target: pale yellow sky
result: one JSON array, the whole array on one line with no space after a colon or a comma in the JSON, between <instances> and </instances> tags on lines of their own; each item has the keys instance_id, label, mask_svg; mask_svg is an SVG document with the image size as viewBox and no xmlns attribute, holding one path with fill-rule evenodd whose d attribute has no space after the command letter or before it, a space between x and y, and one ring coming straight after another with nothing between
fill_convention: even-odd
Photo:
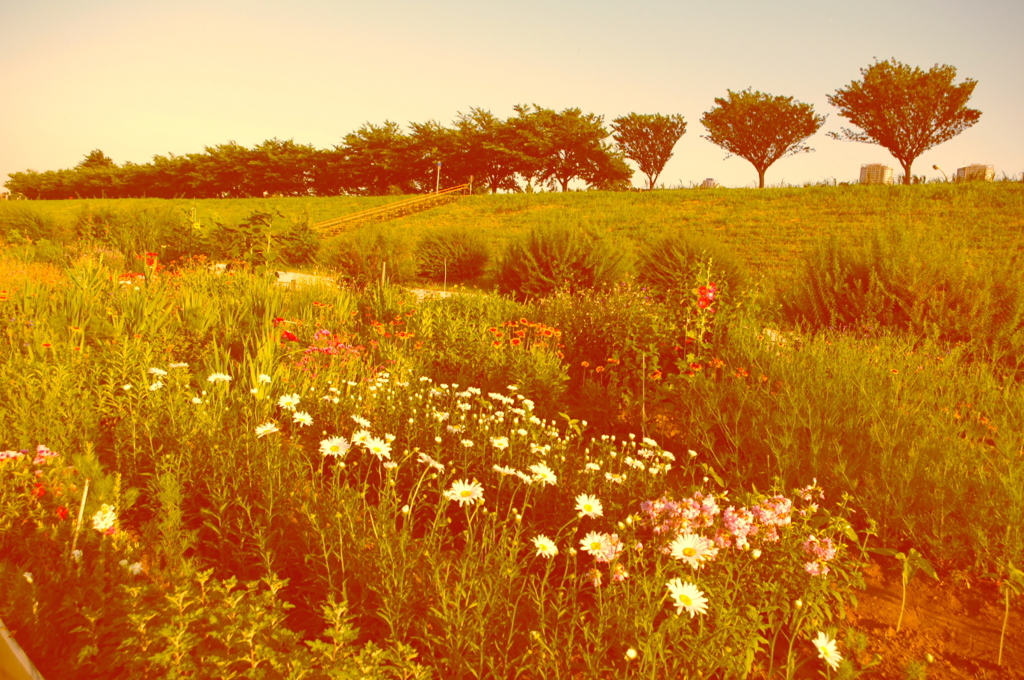
<instances>
[{"instance_id":1,"label":"pale yellow sky","mask_svg":"<svg viewBox=\"0 0 1024 680\"><path fill-rule=\"evenodd\" d=\"M155 154L188 154L233 140L248 147L274 137L328 149L365 122L438 120L446 124L474 105L506 118L518 102L558 109L576 107L612 118L629 113L682 113L689 126L660 180L669 186L688 186L710 176L728 186L751 186L758 180L752 165L705 141L699 119L721 95L748 87L810 103L829 120L809 143L817 152L781 160L768 170L767 183L856 179L861 163L898 165L882 147L828 140L823 133L845 124L825 97L855 79L877 56L925 68L945 62L979 82L970 105L984 112L978 125L917 159L914 173L934 176L933 163L950 172L967 163L987 163L1012 176L1024 173L1024 79L1019 75L1024 56L1024 3L1014 0L913 2L867 0L855 3L790 0L768 3L756 0L613 2L608 1L487 3L453 0L430 2L358 2L342 0L160 2L38 0L0 5L0 185L9 172L71 168L96 147L118 162L148 163Z\"/></svg>"}]
</instances>

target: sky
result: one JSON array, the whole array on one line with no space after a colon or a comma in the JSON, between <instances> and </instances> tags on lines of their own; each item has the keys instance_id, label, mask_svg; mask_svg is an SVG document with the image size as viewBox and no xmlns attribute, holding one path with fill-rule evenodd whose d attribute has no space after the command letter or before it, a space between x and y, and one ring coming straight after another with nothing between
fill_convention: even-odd
<instances>
[{"instance_id":1,"label":"sky","mask_svg":"<svg viewBox=\"0 0 1024 680\"><path fill-rule=\"evenodd\" d=\"M754 166L707 141L699 118L721 97L747 87L807 103L828 120L807 143L816 151L782 159L767 170L767 185L856 180L862 163L884 163L900 174L900 166L882 146L830 140L824 133L849 125L825 97L857 79L872 62L890 58L925 69L947 63L978 83L969 105L983 112L978 124L919 157L912 170L933 179L970 163L990 164L1011 177L1024 174L1024 3L1019 0L860 0L851 3L826 0L634 0L630 2L560 0L503 2L472 0L245 0L89 0L6 0L0 4L0 185L12 171L70 169L96 148L117 162L150 163L155 155L201 153L205 147L234 141L248 148L272 138L330 149L365 123L438 121L446 125L474 106L511 118L515 104L535 104L557 110L573 107L604 116L605 123L629 113L683 114L688 126L658 182L668 187L688 187L710 177L726 187L757 186ZM636 172L634 186L645 186L645 176Z\"/></svg>"}]
</instances>

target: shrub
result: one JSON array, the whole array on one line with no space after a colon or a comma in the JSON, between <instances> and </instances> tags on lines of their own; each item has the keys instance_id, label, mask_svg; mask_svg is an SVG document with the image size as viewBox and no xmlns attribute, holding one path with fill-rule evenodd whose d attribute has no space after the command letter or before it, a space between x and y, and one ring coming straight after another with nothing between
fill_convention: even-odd
<instances>
[{"instance_id":1,"label":"shrub","mask_svg":"<svg viewBox=\"0 0 1024 680\"><path fill-rule=\"evenodd\" d=\"M497 271L498 287L503 294L511 294L520 298L541 297L561 289L571 291L604 288L624 279L631 269L630 254L625 244L610 237L603 237L582 227L552 224L536 227L527 234L510 243Z\"/></svg>"},{"instance_id":2,"label":"shrub","mask_svg":"<svg viewBox=\"0 0 1024 680\"><path fill-rule=\"evenodd\" d=\"M477 278L482 274L489 260L489 249L488 242L479 232L457 227L446 227L430 231L420 240L417 254L419 275L433 281L465 281Z\"/></svg>"},{"instance_id":3,"label":"shrub","mask_svg":"<svg viewBox=\"0 0 1024 680\"><path fill-rule=\"evenodd\" d=\"M403 231L386 225L373 225L343 234L324 245L321 260L325 265L338 271L341 277L360 287L384 278L391 283L402 284L414 278L416 271L416 261L411 241Z\"/></svg>"},{"instance_id":4,"label":"shrub","mask_svg":"<svg viewBox=\"0 0 1024 680\"><path fill-rule=\"evenodd\" d=\"M1004 360L1017 362L1024 335L1024 298L1016 256L1001 260L971 260L962 246L921 232L891 228L874 232L857 248L842 248L834 237L820 243L805 258L803 269L791 287L780 295L784 314L789 321L816 330L828 328L853 328L874 333L883 328L894 328L919 337L929 337L948 342L969 342Z\"/></svg>"},{"instance_id":5,"label":"shrub","mask_svg":"<svg viewBox=\"0 0 1024 680\"><path fill-rule=\"evenodd\" d=\"M669 297L681 294L688 294L698 277L707 273L707 264L711 263L710 277L721 289L735 295L739 294L746 285L747 277L742 264L730 251L711 238L683 229L665 232L648 242L639 254L637 266L637 280L640 285L651 289L660 297Z\"/></svg>"},{"instance_id":6,"label":"shrub","mask_svg":"<svg viewBox=\"0 0 1024 680\"><path fill-rule=\"evenodd\" d=\"M46 239L53 239L60 236L60 230L53 216L37 211L32 207L18 203L11 203L0 208L0 239L14 245Z\"/></svg>"}]
</instances>

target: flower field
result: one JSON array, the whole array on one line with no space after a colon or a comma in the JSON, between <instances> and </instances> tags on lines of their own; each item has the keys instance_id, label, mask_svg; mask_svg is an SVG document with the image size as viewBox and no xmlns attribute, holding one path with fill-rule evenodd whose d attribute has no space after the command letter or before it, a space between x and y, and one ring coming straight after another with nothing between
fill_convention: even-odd
<instances>
[{"instance_id":1,"label":"flower field","mask_svg":"<svg viewBox=\"0 0 1024 680\"><path fill-rule=\"evenodd\" d=\"M166 266L155 253L112 253L99 245L83 247L59 267L9 247L0 258L0 617L46 678L836 678L869 677L880 658L849 621L870 558L902 567L909 589L916 573L1000 583L1008 611L1016 615L1024 582L1024 411L1012 327L969 341L862 324L815 331L785 322L764 282L733 286L710 259L699 262L683 288L657 290L630 282L521 300L492 293L420 298L384 280L362 287L283 287L254 266L219 273L198 257Z\"/></svg>"}]
</instances>

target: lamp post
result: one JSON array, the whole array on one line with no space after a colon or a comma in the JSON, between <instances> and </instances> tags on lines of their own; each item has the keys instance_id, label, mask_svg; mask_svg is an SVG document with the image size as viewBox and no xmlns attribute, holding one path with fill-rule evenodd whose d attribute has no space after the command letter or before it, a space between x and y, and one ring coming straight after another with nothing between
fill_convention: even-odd
<instances>
[{"instance_id":1,"label":"lamp post","mask_svg":"<svg viewBox=\"0 0 1024 680\"><path fill-rule=\"evenodd\" d=\"M944 171L941 167L937 165L933 165L933 169L942 172L944 179L947 183L949 182L948 177Z\"/></svg>"},{"instance_id":2,"label":"lamp post","mask_svg":"<svg viewBox=\"0 0 1024 680\"><path fill-rule=\"evenodd\" d=\"M439 193L439 182L442 163L441 161L437 161L437 176L435 188L435 193Z\"/></svg>"}]
</instances>

